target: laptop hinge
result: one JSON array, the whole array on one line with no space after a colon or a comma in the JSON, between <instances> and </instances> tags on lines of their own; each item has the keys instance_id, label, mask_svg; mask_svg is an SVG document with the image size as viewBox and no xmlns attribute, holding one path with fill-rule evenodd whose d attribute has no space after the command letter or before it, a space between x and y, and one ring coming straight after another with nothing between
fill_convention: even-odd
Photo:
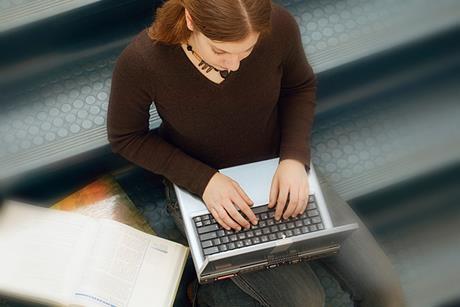
<instances>
[{"instance_id":1,"label":"laptop hinge","mask_svg":"<svg viewBox=\"0 0 460 307\"><path fill-rule=\"evenodd\" d=\"M337 254L340 248L340 244L336 244L323 248L316 250L306 252L300 255L299 256L299 260L303 261L304 260L313 260L319 258L326 257L335 254Z\"/></svg>"},{"instance_id":2,"label":"laptop hinge","mask_svg":"<svg viewBox=\"0 0 460 307\"><path fill-rule=\"evenodd\" d=\"M268 263L267 268L273 268L281 264L287 263L292 264L302 261L308 260L312 260L317 258L321 258L327 256L337 253L340 248L340 244L337 244L326 247L323 247L318 249L305 252L301 253L296 252L288 255L279 255L277 258L272 255L268 255Z\"/></svg>"},{"instance_id":3,"label":"laptop hinge","mask_svg":"<svg viewBox=\"0 0 460 307\"><path fill-rule=\"evenodd\" d=\"M267 256L267 260L254 263L242 266L236 269L229 270L225 273L221 272L212 274L207 274L203 276L203 282L207 283L213 280L220 280L233 277L241 273L259 270L262 266L268 269L276 267L280 265L289 263L293 264L301 261L312 260L314 259L332 255L337 253L340 248L339 244L329 246L299 254L298 252L287 255L279 255L278 257L271 255Z\"/></svg>"},{"instance_id":4,"label":"laptop hinge","mask_svg":"<svg viewBox=\"0 0 460 307\"><path fill-rule=\"evenodd\" d=\"M277 266L278 264L285 263L290 263L299 259L299 254L300 253L296 252L294 253L286 254L274 255L272 254L267 256L267 267L269 268Z\"/></svg>"},{"instance_id":5,"label":"laptop hinge","mask_svg":"<svg viewBox=\"0 0 460 307\"><path fill-rule=\"evenodd\" d=\"M259 261L255 263L253 263L229 270L225 272L214 273L203 275L202 278L208 280L204 282L206 283L212 280L220 280L233 277L239 274L240 273L248 272L257 270L261 267L266 267L267 262L268 261L264 260L263 261Z\"/></svg>"}]
</instances>

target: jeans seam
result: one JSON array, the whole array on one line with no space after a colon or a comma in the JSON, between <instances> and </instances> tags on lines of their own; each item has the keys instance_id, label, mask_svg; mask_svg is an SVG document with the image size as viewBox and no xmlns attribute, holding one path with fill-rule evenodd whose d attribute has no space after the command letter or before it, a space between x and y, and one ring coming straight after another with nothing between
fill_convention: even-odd
<instances>
[{"instance_id":1,"label":"jeans seam","mask_svg":"<svg viewBox=\"0 0 460 307\"><path fill-rule=\"evenodd\" d=\"M198 305L197 302L198 289L199 285L197 280L196 278L193 282L193 292L192 307L194 307Z\"/></svg>"},{"instance_id":2,"label":"jeans seam","mask_svg":"<svg viewBox=\"0 0 460 307\"><path fill-rule=\"evenodd\" d=\"M320 279L312 268L308 262L305 263L308 263L308 268L310 271L312 275L312 278L315 279L316 283L319 287L318 288L322 295L323 303L324 304L320 305L324 307L326 303L326 296L327 296L324 288L321 283ZM305 266L304 266L302 267L301 267L305 272L306 268Z\"/></svg>"},{"instance_id":3,"label":"jeans seam","mask_svg":"<svg viewBox=\"0 0 460 307\"><path fill-rule=\"evenodd\" d=\"M333 274L336 279L339 283L340 287L344 290L350 295L353 302L355 304L360 301L359 297L356 297L356 295L353 290L353 287L349 285L353 283L351 281L346 279L334 266L329 264L325 261L320 260L320 261L323 265L323 267Z\"/></svg>"},{"instance_id":4,"label":"jeans seam","mask_svg":"<svg viewBox=\"0 0 460 307\"><path fill-rule=\"evenodd\" d=\"M249 289L247 290L253 294L251 296L264 306L270 307L271 306L268 302L266 298L252 287L250 283L240 274L232 279L240 289L244 291L244 290L234 281L238 279Z\"/></svg>"}]
</instances>

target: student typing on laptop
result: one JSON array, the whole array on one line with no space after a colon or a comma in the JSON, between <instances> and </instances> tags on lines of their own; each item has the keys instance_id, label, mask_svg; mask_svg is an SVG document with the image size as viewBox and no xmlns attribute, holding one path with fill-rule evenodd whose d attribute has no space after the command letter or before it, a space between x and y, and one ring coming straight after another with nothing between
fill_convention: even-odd
<instances>
[{"instance_id":1,"label":"student typing on laptop","mask_svg":"<svg viewBox=\"0 0 460 307\"><path fill-rule=\"evenodd\" d=\"M212 215L223 228L237 230L259 223L251 208L252 201L236 181L218 172L217 169L280 156L280 162L271 182L269 201L277 219L297 216L307 210L309 191L308 175L310 156L310 135L314 114L316 82L313 72L306 59L295 19L287 10L266 0L169 0L157 11L155 22L136 36L118 58L113 74L107 121L108 137L113 151L145 169L164 176L168 199L168 206L179 228L183 231L181 220L171 187L172 182L201 197ZM353 218L361 226L343 244L338 255L316 260L336 277L350 294L352 299L363 306L403 306L403 297L398 278L389 261L372 236L347 204L341 200L322 177L321 186L329 207L333 207L335 214ZM241 274L231 279L198 286L198 303L203 305L234 306L264 305L277 306L322 306L324 302L324 291L308 262L284 265L274 269ZM149 110L152 100L163 122L157 131L149 131Z\"/></svg>"}]
</instances>

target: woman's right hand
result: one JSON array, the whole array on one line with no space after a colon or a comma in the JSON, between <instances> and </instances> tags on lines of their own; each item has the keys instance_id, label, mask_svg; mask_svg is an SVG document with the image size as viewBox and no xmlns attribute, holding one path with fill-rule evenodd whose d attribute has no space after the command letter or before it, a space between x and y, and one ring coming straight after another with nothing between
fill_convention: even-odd
<instances>
[{"instance_id":1,"label":"woman's right hand","mask_svg":"<svg viewBox=\"0 0 460 307\"><path fill-rule=\"evenodd\" d=\"M222 227L228 230L232 229L239 231L244 226L247 230L250 226L250 223L237 210L238 207L255 226L258 221L250 206L254 205L252 201L242 189L238 183L229 177L218 172L213 175L206 187L202 198L211 214Z\"/></svg>"}]
</instances>

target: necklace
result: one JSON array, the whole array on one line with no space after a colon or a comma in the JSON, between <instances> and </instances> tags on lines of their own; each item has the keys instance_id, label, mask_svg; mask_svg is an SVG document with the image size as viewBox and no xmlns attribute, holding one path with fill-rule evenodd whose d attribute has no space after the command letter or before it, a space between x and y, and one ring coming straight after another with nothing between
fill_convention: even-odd
<instances>
[{"instance_id":1,"label":"necklace","mask_svg":"<svg viewBox=\"0 0 460 307\"><path fill-rule=\"evenodd\" d=\"M202 70L206 70L206 73L208 73L212 70L218 71L221 77L225 79L226 78L228 77L229 73L229 71L227 70L219 70L213 66L205 62L193 49L191 45L187 42L187 50L191 52L200 62L198 65Z\"/></svg>"}]
</instances>

